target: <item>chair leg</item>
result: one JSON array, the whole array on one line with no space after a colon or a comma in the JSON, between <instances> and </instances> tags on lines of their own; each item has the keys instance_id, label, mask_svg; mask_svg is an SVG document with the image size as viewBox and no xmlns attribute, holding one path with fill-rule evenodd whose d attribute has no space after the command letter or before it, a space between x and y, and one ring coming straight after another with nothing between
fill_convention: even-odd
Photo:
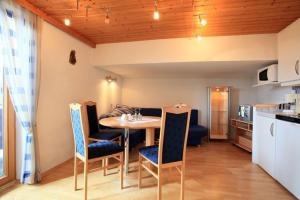
<instances>
[{"instance_id":1,"label":"chair leg","mask_svg":"<svg viewBox=\"0 0 300 200\"><path fill-rule=\"evenodd\" d=\"M161 189L161 181L162 183L161 176L161 169L159 165L158 168L158 195L157 193L158 197L157 195L157 200L161 200L162 193L161 195L162 192Z\"/></svg>"},{"instance_id":2,"label":"chair leg","mask_svg":"<svg viewBox=\"0 0 300 200\"><path fill-rule=\"evenodd\" d=\"M87 186L88 172L88 162L87 159L84 163L84 200L87 200Z\"/></svg>"},{"instance_id":3,"label":"chair leg","mask_svg":"<svg viewBox=\"0 0 300 200\"><path fill-rule=\"evenodd\" d=\"M106 176L106 160L105 157L102 161L103 175Z\"/></svg>"},{"instance_id":4,"label":"chair leg","mask_svg":"<svg viewBox=\"0 0 300 200\"><path fill-rule=\"evenodd\" d=\"M140 154L139 154L138 169L138 186L139 190L141 187L142 177L141 171L142 169L142 165L141 167L142 163L142 158Z\"/></svg>"},{"instance_id":5,"label":"chair leg","mask_svg":"<svg viewBox=\"0 0 300 200\"><path fill-rule=\"evenodd\" d=\"M77 158L75 154L74 159L74 189L76 192L77 188Z\"/></svg>"},{"instance_id":6,"label":"chair leg","mask_svg":"<svg viewBox=\"0 0 300 200\"><path fill-rule=\"evenodd\" d=\"M105 163L107 167L106 170L107 173L109 169L109 167L108 169L109 165L109 158L107 158Z\"/></svg>"},{"instance_id":7,"label":"chair leg","mask_svg":"<svg viewBox=\"0 0 300 200\"><path fill-rule=\"evenodd\" d=\"M124 176L123 172L123 168L124 160L123 151L120 155L120 175L121 189L123 189L123 174Z\"/></svg>"},{"instance_id":8,"label":"chair leg","mask_svg":"<svg viewBox=\"0 0 300 200\"><path fill-rule=\"evenodd\" d=\"M168 169L168 179L167 177L169 183L170 181L172 169L171 167L169 168Z\"/></svg>"},{"instance_id":9,"label":"chair leg","mask_svg":"<svg viewBox=\"0 0 300 200\"><path fill-rule=\"evenodd\" d=\"M181 167L181 192L180 199L183 200L184 200L184 181L185 171L185 167L183 164Z\"/></svg>"}]
</instances>

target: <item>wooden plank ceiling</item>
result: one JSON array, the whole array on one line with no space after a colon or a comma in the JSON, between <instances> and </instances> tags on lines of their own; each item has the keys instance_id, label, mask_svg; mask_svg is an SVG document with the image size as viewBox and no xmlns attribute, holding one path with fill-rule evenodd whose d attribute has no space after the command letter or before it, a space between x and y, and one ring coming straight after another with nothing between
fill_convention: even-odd
<instances>
[{"instance_id":1,"label":"wooden plank ceiling","mask_svg":"<svg viewBox=\"0 0 300 200\"><path fill-rule=\"evenodd\" d=\"M79 33L83 36L96 44L157 39L191 37L198 33L207 36L241 35L248 34L277 33L296 19L300 17L300 0L158 0L158 9L160 13L160 18L157 22L153 18L154 4L154 0L79 0L79 7L77 11L77 0L27 0L32 4L55 19L62 22L66 17L71 20L71 29ZM197 14L204 14L209 23L204 28L200 28ZM109 8L110 23L105 25L104 21L106 13L104 8ZM86 17L86 6L90 7Z\"/></svg>"}]
</instances>

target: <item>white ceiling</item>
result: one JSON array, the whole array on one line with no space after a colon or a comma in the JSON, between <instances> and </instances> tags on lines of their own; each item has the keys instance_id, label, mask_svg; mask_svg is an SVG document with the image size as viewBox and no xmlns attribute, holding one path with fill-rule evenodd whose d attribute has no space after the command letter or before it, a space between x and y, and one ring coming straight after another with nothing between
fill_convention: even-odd
<instances>
[{"instance_id":1,"label":"white ceiling","mask_svg":"<svg viewBox=\"0 0 300 200\"><path fill-rule=\"evenodd\" d=\"M255 77L257 69L261 68L270 64L276 63L276 60L270 60L268 61L219 61L197 62L189 62L167 63L160 63L138 64L130 64L102 66L96 67L111 72L121 75L125 78L227 78L250 77Z\"/></svg>"}]
</instances>

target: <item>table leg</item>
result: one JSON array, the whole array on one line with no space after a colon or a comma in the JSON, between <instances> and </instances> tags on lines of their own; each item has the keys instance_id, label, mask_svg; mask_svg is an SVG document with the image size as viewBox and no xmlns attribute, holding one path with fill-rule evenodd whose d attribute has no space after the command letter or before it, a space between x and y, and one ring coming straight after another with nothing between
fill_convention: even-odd
<instances>
[{"instance_id":1,"label":"table leg","mask_svg":"<svg viewBox=\"0 0 300 200\"><path fill-rule=\"evenodd\" d=\"M146 146L149 146L154 145L155 141L155 128L147 128L146 131Z\"/></svg>"},{"instance_id":2,"label":"table leg","mask_svg":"<svg viewBox=\"0 0 300 200\"><path fill-rule=\"evenodd\" d=\"M130 129L126 128L124 130L124 139L125 155L124 163L125 167L124 168L126 169L124 170L126 175L128 174L129 164L129 130Z\"/></svg>"}]
</instances>

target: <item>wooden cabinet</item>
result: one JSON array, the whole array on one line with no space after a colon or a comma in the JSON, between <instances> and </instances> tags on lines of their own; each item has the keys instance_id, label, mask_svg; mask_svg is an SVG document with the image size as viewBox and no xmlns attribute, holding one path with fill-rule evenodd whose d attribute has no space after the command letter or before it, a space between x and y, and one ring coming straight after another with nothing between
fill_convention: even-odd
<instances>
[{"instance_id":1,"label":"wooden cabinet","mask_svg":"<svg viewBox=\"0 0 300 200\"><path fill-rule=\"evenodd\" d=\"M298 19L280 32L278 35L278 76L279 82L285 82L299 80L300 78L300 23L300 19Z\"/></svg>"},{"instance_id":2,"label":"wooden cabinet","mask_svg":"<svg viewBox=\"0 0 300 200\"><path fill-rule=\"evenodd\" d=\"M300 124L293 123L279 120L277 120L276 148L275 167L275 176L278 181L283 185L298 198L300 199Z\"/></svg>"},{"instance_id":3,"label":"wooden cabinet","mask_svg":"<svg viewBox=\"0 0 300 200\"><path fill-rule=\"evenodd\" d=\"M234 128L235 136L232 143L239 147L244 149L247 151L252 152L252 131L253 127L252 122L244 121L237 119L231 119L231 126Z\"/></svg>"},{"instance_id":4,"label":"wooden cabinet","mask_svg":"<svg viewBox=\"0 0 300 200\"><path fill-rule=\"evenodd\" d=\"M257 163L267 172L272 176L276 175L275 174L275 140L276 128L275 124L276 120L277 119L271 118L257 114L256 118L255 119L256 143Z\"/></svg>"}]
</instances>

